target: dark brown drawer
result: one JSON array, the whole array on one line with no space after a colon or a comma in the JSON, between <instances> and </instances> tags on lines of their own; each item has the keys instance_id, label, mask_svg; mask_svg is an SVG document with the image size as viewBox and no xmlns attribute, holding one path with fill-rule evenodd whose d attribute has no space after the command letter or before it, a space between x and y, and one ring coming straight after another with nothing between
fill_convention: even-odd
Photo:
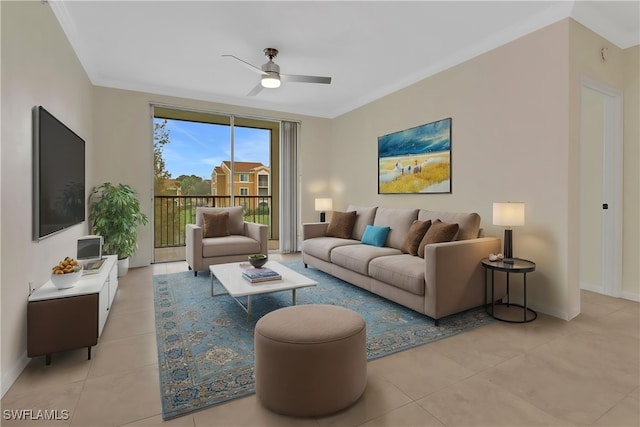
<instances>
[{"instance_id":1,"label":"dark brown drawer","mask_svg":"<svg viewBox=\"0 0 640 427\"><path fill-rule=\"evenodd\" d=\"M28 342L27 347L29 357L48 355L52 353L97 345L98 334L98 294L90 294L71 297L29 302L27 313Z\"/></svg>"}]
</instances>

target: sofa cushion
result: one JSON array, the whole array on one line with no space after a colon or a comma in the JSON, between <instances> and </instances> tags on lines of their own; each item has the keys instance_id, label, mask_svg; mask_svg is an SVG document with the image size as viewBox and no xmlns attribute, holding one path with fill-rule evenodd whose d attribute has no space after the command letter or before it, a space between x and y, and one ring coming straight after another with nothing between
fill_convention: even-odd
<instances>
[{"instance_id":1,"label":"sofa cushion","mask_svg":"<svg viewBox=\"0 0 640 427\"><path fill-rule=\"evenodd\" d=\"M412 255L417 255L419 246L424 236L428 229L431 225L431 220L421 221L415 220L412 224L406 235L400 250L404 253Z\"/></svg>"},{"instance_id":2,"label":"sofa cushion","mask_svg":"<svg viewBox=\"0 0 640 427\"><path fill-rule=\"evenodd\" d=\"M375 279L417 295L424 295L425 291L425 262L423 259L407 254L402 255L384 256L373 259L369 264L369 276Z\"/></svg>"},{"instance_id":3,"label":"sofa cushion","mask_svg":"<svg viewBox=\"0 0 640 427\"><path fill-rule=\"evenodd\" d=\"M388 235L386 245L393 248L400 249L409 230L414 220L418 219L418 209L383 208L379 207L376 212L376 213L373 225L378 226L390 226L390 231Z\"/></svg>"},{"instance_id":4,"label":"sofa cushion","mask_svg":"<svg viewBox=\"0 0 640 427\"><path fill-rule=\"evenodd\" d=\"M326 235L329 237L335 237L347 239L351 237L353 228L356 220L356 211L346 212L333 211L332 217L328 226Z\"/></svg>"},{"instance_id":5,"label":"sofa cushion","mask_svg":"<svg viewBox=\"0 0 640 427\"><path fill-rule=\"evenodd\" d=\"M354 245L347 245L334 248L331 252L330 257L330 262L357 273L368 275L368 265L371 260L380 256L395 255L402 254L399 250L393 248L372 246L363 244L356 244Z\"/></svg>"},{"instance_id":6,"label":"sofa cushion","mask_svg":"<svg viewBox=\"0 0 640 427\"><path fill-rule=\"evenodd\" d=\"M360 241L349 239L344 239L332 237L315 237L317 238L308 239L303 241L303 252L316 258L318 258L327 262L331 262L331 251L336 247L348 245L359 245Z\"/></svg>"},{"instance_id":7,"label":"sofa cushion","mask_svg":"<svg viewBox=\"0 0 640 427\"><path fill-rule=\"evenodd\" d=\"M243 209L240 205L235 207L218 208L212 207L196 207L196 225L200 227L204 226L203 213L210 213L229 212L229 233L233 235L244 235L244 224Z\"/></svg>"},{"instance_id":8,"label":"sofa cushion","mask_svg":"<svg viewBox=\"0 0 640 427\"><path fill-rule=\"evenodd\" d=\"M424 247L429 244L439 243L452 241L460 228L458 224L451 224L445 223L437 219L431 225L420 243L418 250L418 256L423 259L424 255Z\"/></svg>"},{"instance_id":9,"label":"sofa cushion","mask_svg":"<svg viewBox=\"0 0 640 427\"><path fill-rule=\"evenodd\" d=\"M457 223L459 226L458 234L454 238L454 240L464 240L476 238L479 236L481 217L476 213L464 213L442 212L436 211L420 210L418 214L418 220L431 220L432 222L438 219L446 223Z\"/></svg>"},{"instance_id":10,"label":"sofa cushion","mask_svg":"<svg viewBox=\"0 0 640 427\"><path fill-rule=\"evenodd\" d=\"M353 205L348 205L347 211L356 211L357 215L351 238L360 241L364 232L366 225L373 225L373 223L377 207L364 207Z\"/></svg>"},{"instance_id":11,"label":"sofa cushion","mask_svg":"<svg viewBox=\"0 0 640 427\"><path fill-rule=\"evenodd\" d=\"M234 234L225 237L207 238L203 238L202 242L203 244L203 257L206 258L212 257L260 253L260 243L252 238L240 235L232 235Z\"/></svg>"},{"instance_id":12,"label":"sofa cushion","mask_svg":"<svg viewBox=\"0 0 640 427\"><path fill-rule=\"evenodd\" d=\"M390 229L390 227L386 226L377 226L367 225L363 234L361 241L364 244L372 245L374 246L383 247Z\"/></svg>"},{"instance_id":13,"label":"sofa cushion","mask_svg":"<svg viewBox=\"0 0 640 427\"><path fill-rule=\"evenodd\" d=\"M206 213L206 211L203 215L203 238L221 237L229 235L229 212Z\"/></svg>"}]
</instances>

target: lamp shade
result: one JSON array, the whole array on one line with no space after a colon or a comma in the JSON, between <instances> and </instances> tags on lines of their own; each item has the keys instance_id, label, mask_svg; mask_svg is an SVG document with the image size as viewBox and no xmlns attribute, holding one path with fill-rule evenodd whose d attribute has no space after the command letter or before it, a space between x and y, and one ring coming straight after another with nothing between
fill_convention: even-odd
<instances>
[{"instance_id":1,"label":"lamp shade","mask_svg":"<svg viewBox=\"0 0 640 427\"><path fill-rule=\"evenodd\" d=\"M331 211L332 209L332 199L330 198L316 198L315 201L315 210L318 211Z\"/></svg>"},{"instance_id":2,"label":"lamp shade","mask_svg":"<svg viewBox=\"0 0 640 427\"><path fill-rule=\"evenodd\" d=\"M277 88L279 87L281 83L278 75L274 74L267 74L262 77L261 81L261 85L266 88Z\"/></svg>"},{"instance_id":3,"label":"lamp shade","mask_svg":"<svg viewBox=\"0 0 640 427\"><path fill-rule=\"evenodd\" d=\"M524 203L505 202L503 203L493 203L493 224L500 226L520 226L524 225L525 217L525 208Z\"/></svg>"}]
</instances>

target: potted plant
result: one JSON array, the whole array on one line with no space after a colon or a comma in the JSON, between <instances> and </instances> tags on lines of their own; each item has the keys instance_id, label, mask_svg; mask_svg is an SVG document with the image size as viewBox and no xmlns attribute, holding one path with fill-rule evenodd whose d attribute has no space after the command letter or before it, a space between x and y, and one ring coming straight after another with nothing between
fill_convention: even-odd
<instances>
[{"instance_id":1,"label":"potted plant","mask_svg":"<svg viewBox=\"0 0 640 427\"><path fill-rule=\"evenodd\" d=\"M108 181L94 188L89 198L90 206L90 219L92 223L93 234L102 235L104 240L103 249L106 254L118 254L118 276L124 276L128 270L129 264L129 258L135 251L137 247L137 225L147 225L148 217L141 210L139 201L133 188L126 184L112 185Z\"/></svg>"}]
</instances>

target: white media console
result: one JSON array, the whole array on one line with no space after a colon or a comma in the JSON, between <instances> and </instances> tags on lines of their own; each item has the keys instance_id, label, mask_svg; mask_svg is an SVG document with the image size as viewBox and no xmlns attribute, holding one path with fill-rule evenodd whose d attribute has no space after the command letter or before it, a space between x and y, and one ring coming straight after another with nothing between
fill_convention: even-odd
<instances>
[{"instance_id":1,"label":"white media console","mask_svg":"<svg viewBox=\"0 0 640 427\"><path fill-rule=\"evenodd\" d=\"M28 302L27 320L28 334L27 353L29 357L45 355L47 365L51 363L51 353L86 347L88 351L88 359L91 359L91 347L96 344L103 330L118 287L117 264L117 255L107 255L98 273L82 276L73 287L59 290L50 280L44 285L30 295Z\"/></svg>"}]
</instances>

